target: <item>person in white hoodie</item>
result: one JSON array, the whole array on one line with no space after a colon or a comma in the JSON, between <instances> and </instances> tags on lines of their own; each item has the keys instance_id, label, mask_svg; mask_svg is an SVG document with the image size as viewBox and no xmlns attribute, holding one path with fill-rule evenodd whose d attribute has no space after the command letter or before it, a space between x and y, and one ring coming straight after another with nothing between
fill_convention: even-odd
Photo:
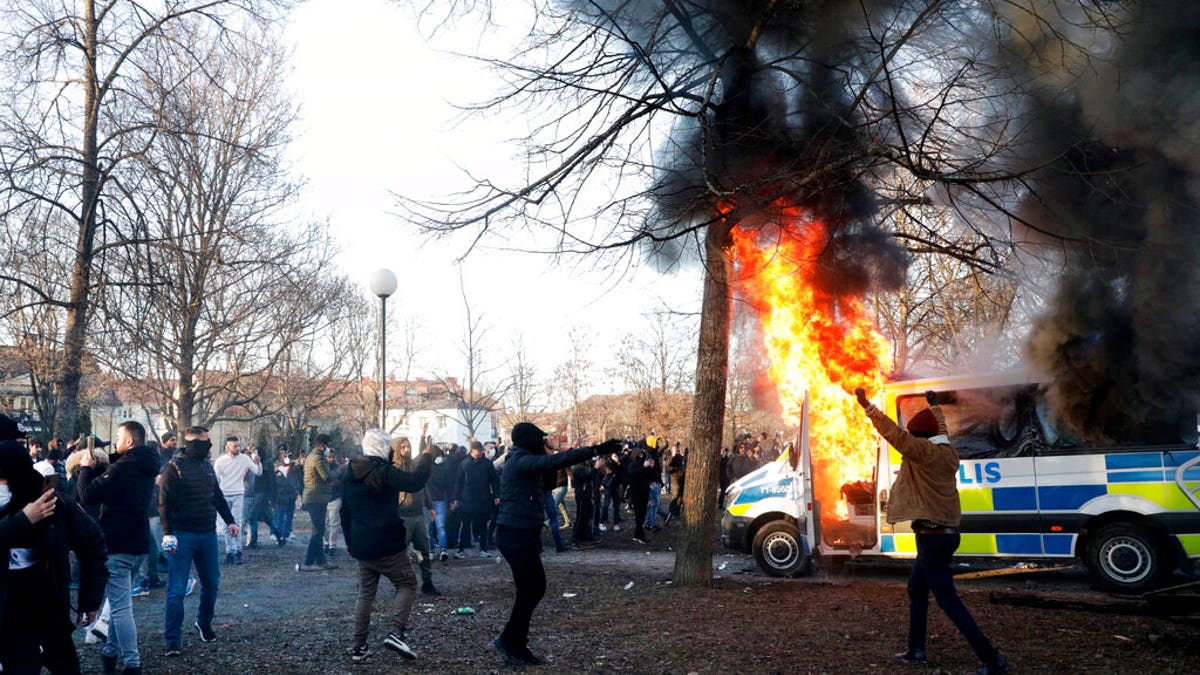
<instances>
[{"instance_id":1,"label":"person in white hoodie","mask_svg":"<svg viewBox=\"0 0 1200 675\"><path fill-rule=\"evenodd\" d=\"M244 481L248 472L260 477L262 470L261 463L257 456L252 457L242 453L240 440L235 436L225 438L224 453L213 464L220 488L237 522L242 522L243 518L245 485ZM232 536L219 518L214 522L218 534L224 534L227 555L225 560L226 564L243 564L241 539L237 536Z\"/></svg>"}]
</instances>

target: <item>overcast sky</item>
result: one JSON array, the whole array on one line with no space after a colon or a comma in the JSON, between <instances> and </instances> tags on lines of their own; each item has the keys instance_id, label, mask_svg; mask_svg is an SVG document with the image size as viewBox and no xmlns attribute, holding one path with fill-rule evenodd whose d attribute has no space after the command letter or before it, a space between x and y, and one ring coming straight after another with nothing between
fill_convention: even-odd
<instances>
[{"instance_id":1,"label":"overcast sky","mask_svg":"<svg viewBox=\"0 0 1200 675\"><path fill-rule=\"evenodd\" d=\"M424 39L410 11L381 0L312 0L297 7L287 33L295 48L293 88L299 98L302 117L293 150L297 170L309 180L300 211L312 217L329 219L342 247L340 270L364 280L374 268L389 267L400 277L399 291L389 301L389 311L416 318L426 328L421 368L429 374L458 373L462 368L459 350L466 321L454 262L465 250L465 241L431 242L395 217L393 192L417 196L444 195L466 186L463 167L477 175L508 176L521 169L515 148L502 141L521 132L523 120L487 118L460 123L452 104L477 101L496 89L493 79L469 60L440 53ZM545 377L568 355L567 327L576 324L588 327L594 336L593 362L607 366L610 348L625 330L637 328L644 313L666 304L677 310L696 311L702 289L696 271L665 277L646 267L618 279L577 266L563 270L542 256L484 250L473 252L464 269L467 293L492 330L487 340L492 364L508 359L514 337L521 332ZM475 51L479 30L468 28L435 36L434 45L444 51ZM503 28L485 35L489 48L497 48Z\"/></svg>"}]
</instances>

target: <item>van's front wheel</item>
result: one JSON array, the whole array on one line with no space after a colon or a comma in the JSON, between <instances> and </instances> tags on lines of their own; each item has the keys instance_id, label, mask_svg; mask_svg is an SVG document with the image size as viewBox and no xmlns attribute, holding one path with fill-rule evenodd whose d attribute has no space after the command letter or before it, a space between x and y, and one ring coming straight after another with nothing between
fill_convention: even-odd
<instances>
[{"instance_id":1,"label":"van's front wheel","mask_svg":"<svg viewBox=\"0 0 1200 675\"><path fill-rule=\"evenodd\" d=\"M1161 541L1149 530L1136 524L1125 522L1117 522L1101 526L1090 539L1087 552L1087 566L1102 587L1119 592L1138 593L1153 589L1170 573L1169 558Z\"/></svg>"},{"instance_id":2,"label":"van's front wheel","mask_svg":"<svg viewBox=\"0 0 1200 675\"><path fill-rule=\"evenodd\" d=\"M775 577L787 577L805 574L810 570L811 558L802 541L795 525L785 520L779 520L768 523L760 528L755 535L752 548L757 564L767 575Z\"/></svg>"}]
</instances>

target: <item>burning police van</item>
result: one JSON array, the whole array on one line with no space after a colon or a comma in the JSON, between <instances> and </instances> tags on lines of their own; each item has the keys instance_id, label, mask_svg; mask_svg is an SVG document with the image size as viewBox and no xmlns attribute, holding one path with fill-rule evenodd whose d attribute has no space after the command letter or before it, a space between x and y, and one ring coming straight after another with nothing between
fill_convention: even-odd
<instances>
[{"instance_id":1,"label":"burning police van","mask_svg":"<svg viewBox=\"0 0 1200 675\"><path fill-rule=\"evenodd\" d=\"M1046 403L1043 387L1019 375L985 375L894 382L884 385L881 409L902 426L925 406L924 391L937 391L952 443L960 455L958 482L962 511L960 556L1019 559L1081 559L1102 587L1125 592L1142 592L1162 583L1174 570L1193 571L1200 556L1200 462L1196 416L1190 413L1176 422L1156 424L1121 442L1088 443L1063 432ZM812 452L822 443L806 396L796 444L778 460L753 471L728 487L721 539L729 547L752 552L761 568L773 577L807 573L814 557L863 556L916 557L915 538L908 523L887 524L888 494L903 458L877 435L870 450L875 460L856 481L829 469L829 454ZM821 485L832 476L840 485Z\"/></svg>"}]
</instances>

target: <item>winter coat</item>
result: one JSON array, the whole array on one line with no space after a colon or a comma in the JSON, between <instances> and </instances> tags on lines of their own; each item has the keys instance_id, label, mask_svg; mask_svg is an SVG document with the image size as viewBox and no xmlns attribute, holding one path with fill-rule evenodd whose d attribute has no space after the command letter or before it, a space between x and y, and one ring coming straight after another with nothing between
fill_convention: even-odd
<instances>
[{"instance_id":1,"label":"winter coat","mask_svg":"<svg viewBox=\"0 0 1200 675\"><path fill-rule=\"evenodd\" d=\"M303 471L303 467L295 464L280 465L275 468L273 484L273 499L276 504L283 504L294 503L299 494L298 483L298 477ZM284 471L286 466L286 476Z\"/></svg>"},{"instance_id":2,"label":"winter coat","mask_svg":"<svg viewBox=\"0 0 1200 675\"><path fill-rule=\"evenodd\" d=\"M546 490L543 479L544 474L589 459L606 446L585 447L568 450L554 454L534 453L514 444L504 464L500 480L500 507L497 521L499 525L516 528L538 530L545 519L545 500Z\"/></svg>"},{"instance_id":3,"label":"winter coat","mask_svg":"<svg viewBox=\"0 0 1200 675\"><path fill-rule=\"evenodd\" d=\"M891 523L920 519L932 521L947 526L958 527L961 520L961 507L957 487L959 456L950 444L944 419L938 406L931 408L938 422L939 434L929 439L914 436L899 426L880 410L871 405L866 412L876 429L904 458L897 477L892 486L888 502L887 521Z\"/></svg>"},{"instance_id":4,"label":"winter coat","mask_svg":"<svg viewBox=\"0 0 1200 675\"><path fill-rule=\"evenodd\" d=\"M358 560L373 560L403 552L407 549L406 532L403 518L399 515L397 507L399 493L420 491L428 480L432 463L430 455L423 455L412 472L403 471L382 458L369 456L360 456L351 461L342 489L342 501L339 513L343 533L351 556Z\"/></svg>"},{"instance_id":5,"label":"winter coat","mask_svg":"<svg viewBox=\"0 0 1200 675\"><path fill-rule=\"evenodd\" d=\"M459 486L459 474L462 465L465 459L465 455L460 452L453 452L446 455L443 462L446 472L446 481L445 485L446 489L445 497L446 501L451 502L458 500L459 496L457 490Z\"/></svg>"},{"instance_id":6,"label":"winter coat","mask_svg":"<svg viewBox=\"0 0 1200 675\"><path fill-rule=\"evenodd\" d=\"M590 499L595 496L596 488L595 479L597 475L589 460L575 465L572 469L572 482L574 486L575 498L577 502L581 500L581 498Z\"/></svg>"},{"instance_id":7,"label":"winter coat","mask_svg":"<svg viewBox=\"0 0 1200 675\"><path fill-rule=\"evenodd\" d=\"M69 633L75 629L72 608L84 613L98 610L103 602L108 574L105 566L107 555L104 535L100 527L73 499L64 492L56 491L58 503L52 515L33 525L21 510L14 510L0 517L0 569L0 625L4 622L3 612L10 609L17 611L23 609L6 607L10 573L8 562L12 548L36 548L44 555L53 592L53 612L63 631ZM71 603L71 573L70 552L74 552L79 568L77 602Z\"/></svg>"},{"instance_id":8,"label":"winter coat","mask_svg":"<svg viewBox=\"0 0 1200 675\"><path fill-rule=\"evenodd\" d=\"M328 463L324 456L324 450L313 449L306 458L303 468L303 505L329 503L329 470Z\"/></svg>"},{"instance_id":9,"label":"winter coat","mask_svg":"<svg viewBox=\"0 0 1200 675\"><path fill-rule=\"evenodd\" d=\"M185 451L167 463L160 474L161 479L159 509L162 531L165 536L179 532L200 533L213 532L217 513L227 525L237 523L219 486L217 477L206 453L190 454Z\"/></svg>"},{"instance_id":10,"label":"winter coat","mask_svg":"<svg viewBox=\"0 0 1200 675\"><path fill-rule=\"evenodd\" d=\"M449 496L453 491L452 481L454 477L449 473L447 457L443 456L436 459L432 466L431 473L425 489L427 497L431 502L449 501Z\"/></svg>"},{"instance_id":11,"label":"winter coat","mask_svg":"<svg viewBox=\"0 0 1200 675\"><path fill-rule=\"evenodd\" d=\"M491 515L495 497L499 494L499 475L491 461L481 457L477 459L468 457L461 463L455 490L459 504L458 511L464 515L474 517Z\"/></svg>"},{"instance_id":12,"label":"winter coat","mask_svg":"<svg viewBox=\"0 0 1200 675\"><path fill-rule=\"evenodd\" d=\"M109 553L143 555L149 552L150 531L147 513L150 507L155 479L160 470L159 455L154 449L143 445L132 448L122 454L101 474L96 467L81 467L77 488L80 501L86 504L100 505L99 523L104 535Z\"/></svg>"},{"instance_id":13,"label":"winter coat","mask_svg":"<svg viewBox=\"0 0 1200 675\"><path fill-rule=\"evenodd\" d=\"M626 469L626 480L629 494L638 495L644 500L649 494L651 482L656 482L656 477L660 469L659 465L656 461L653 467L644 467L645 461L653 457L647 452L638 452L631 457Z\"/></svg>"},{"instance_id":14,"label":"winter coat","mask_svg":"<svg viewBox=\"0 0 1200 675\"><path fill-rule=\"evenodd\" d=\"M265 456L260 459L262 472L255 481L252 493L256 497L261 500L271 501L274 497L275 484L274 460Z\"/></svg>"}]
</instances>

